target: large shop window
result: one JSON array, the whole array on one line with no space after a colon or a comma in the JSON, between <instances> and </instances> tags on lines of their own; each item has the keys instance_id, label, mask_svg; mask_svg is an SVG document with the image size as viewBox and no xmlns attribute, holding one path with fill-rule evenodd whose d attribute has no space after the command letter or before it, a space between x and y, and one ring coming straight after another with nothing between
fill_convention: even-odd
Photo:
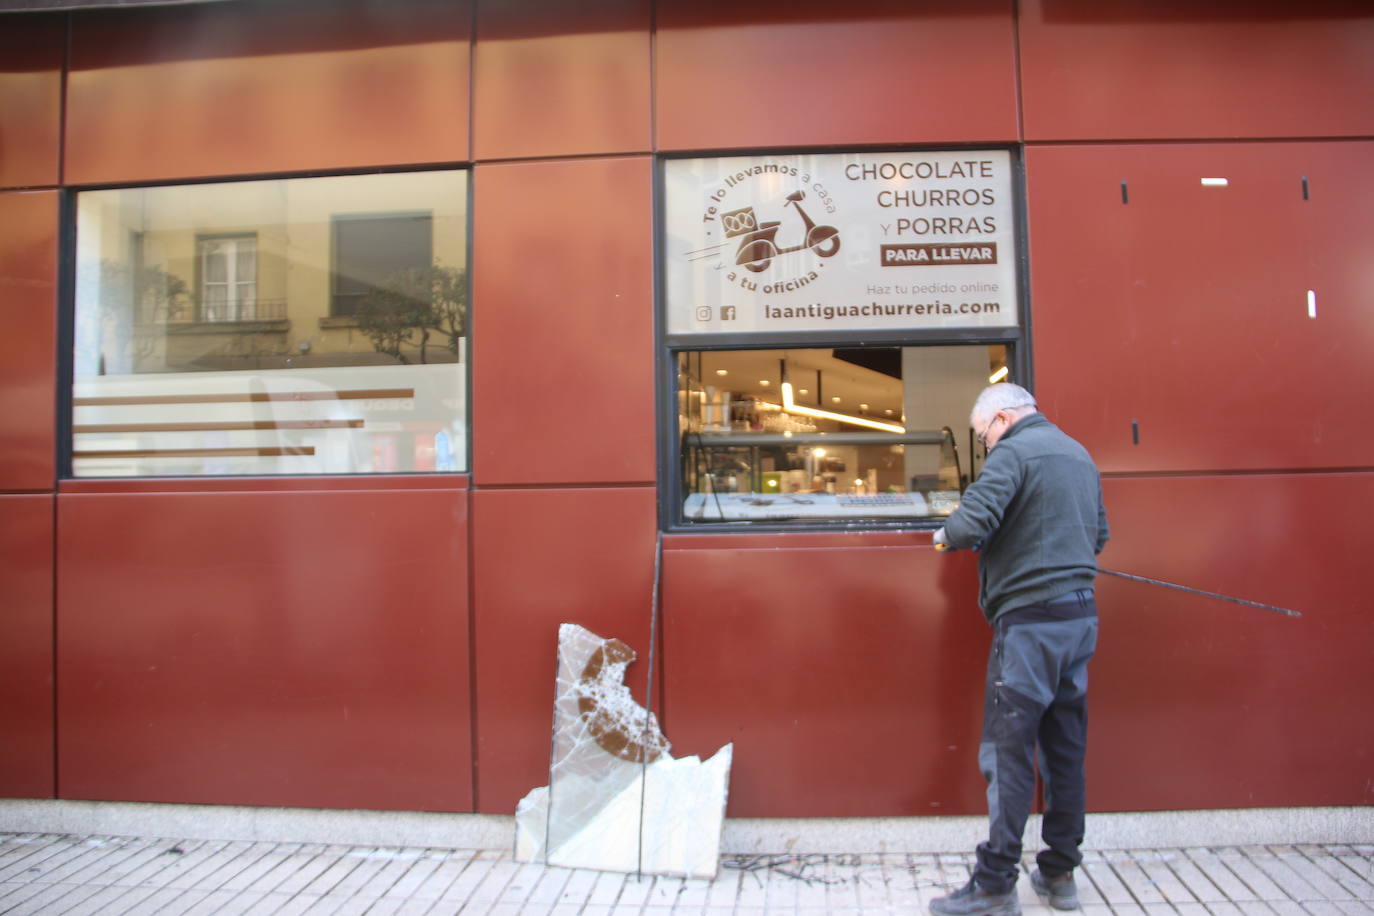
<instances>
[{"instance_id":1,"label":"large shop window","mask_svg":"<svg viewBox=\"0 0 1374 916\"><path fill-rule=\"evenodd\" d=\"M956 508L982 457L967 421L976 393L992 381L1018 380L1021 337L1015 163L1006 149L762 156L669 160L664 163L664 337L674 399L667 452L676 456L667 489L677 525L825 524L936 522Z\"/></svg>"},{"instance_id":2,"label":"large shop window","mask_svg":"<svg viewBox=\"0 0 1374 916\"><path fill-rule=\"evenodd\" d=\"M76 195L76 270L72 410L71 473L78 477L398 473L466 470L467 174L462 170L85 191Z\"/></svg>"}]
</instances>

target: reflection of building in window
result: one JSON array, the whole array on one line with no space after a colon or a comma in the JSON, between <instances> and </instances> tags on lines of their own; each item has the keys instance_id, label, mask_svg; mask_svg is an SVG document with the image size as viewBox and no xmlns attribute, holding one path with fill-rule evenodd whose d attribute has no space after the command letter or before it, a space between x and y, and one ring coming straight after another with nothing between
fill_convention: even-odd
<instances>
[{"instance_id":1,"label":"reflection of building in window","mask_svg":"<svg viewBox=\"0 0 1374 916\"><path fill-rule=\"evenodd\" d=\"M227 237L202 237L198 239L198 264L200 277L201 320L212 322L251 320L257 317L257 236L231 236Z\"/></svg>"},{"instance_id":2,"label":"reflection of building in window","mask_svg":"<svg viewBox=\"0 0 1374 916\"><path fill-rule=\"evenodd\" d=\"M374 289L387 287L390 279L406 272L430 267L433 259L432 218L429 213L402 213L404 214L335 216L333 220L333 282L331 314L337 317L351 317L357 314L359 303Z\"/></svg>"}]
</instances>

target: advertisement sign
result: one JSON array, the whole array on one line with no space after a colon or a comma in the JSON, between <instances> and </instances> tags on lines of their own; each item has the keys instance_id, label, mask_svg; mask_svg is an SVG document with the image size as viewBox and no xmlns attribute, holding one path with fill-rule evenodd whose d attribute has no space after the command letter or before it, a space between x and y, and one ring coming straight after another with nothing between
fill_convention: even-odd
<instances>
[{"instance_id":1,"label":"advertisement sign","mask_svg":"<svg viewBox=\"0 0 1374 916\"><path fill-rule=\"evenodd\" d=\"M671 334L1016 327L1017 323L1017 258L1011 153L1002 150L779 155L673 160L665 162L665 262L667 331Z\"/></svg>"}]
</instances>

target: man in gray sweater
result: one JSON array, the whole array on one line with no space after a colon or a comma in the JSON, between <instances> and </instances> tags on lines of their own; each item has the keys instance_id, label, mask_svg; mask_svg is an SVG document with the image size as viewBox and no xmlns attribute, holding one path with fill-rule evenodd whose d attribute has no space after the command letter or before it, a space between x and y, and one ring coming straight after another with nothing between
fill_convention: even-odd
<instances>
[{"instance_id":1,"label":"man in gray sweater","mask_svg":"<svg viewBox=\"0 0 1374 916\"><path fill-rule=\"evenodd\" d=\"M987 387L976 400L969 420L988 454L981 476L965 490L960 506L935 535L936 550L980 549L980 604L995 632L988 662L979 764L988 783L989 839L978 846L973 877L965 887L931 903L932 913L971 916L1004 916L1021 913L1015 889L1022 848L1022 836L1034 795L1036 747L1046 784L1043 838L1048 848L1039 853L1031 879L1035 890L1059 910L1078 907L1073 871L1080 863L1084 829L1087 665L1095 650L1098 625L1093 589L1097 556L1109 538L1099 474L1087 451L1037 412L1034 398L1022 387L1005 383Z\"/></svg>"}]
</instances>

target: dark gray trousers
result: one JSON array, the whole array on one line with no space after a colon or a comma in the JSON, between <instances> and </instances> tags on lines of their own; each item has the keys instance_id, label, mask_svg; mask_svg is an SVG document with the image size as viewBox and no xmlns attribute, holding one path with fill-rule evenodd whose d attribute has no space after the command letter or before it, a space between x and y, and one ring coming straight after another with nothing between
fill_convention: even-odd
<instances>
[{"instance_id":1,"label":"dark gray trousers","mask_svg":"<svg viewBox=\"0 0 1374 916\"><path fill-rule=\"evenodd\" d=\"M1052 619L1056 610L1065 607L1062 601L1021 611L998 620L988 662L983 732L978 759L986 781L990 823L989 840L978 845L974 879L988 893L1006 893L1015 885L1022 849L1022 837L1034 797L1036 748L1046 790L1042 835L1047 847L1036 858L1042 872L1052 876L1069 871L1081 864L1080 846L1084 837L1087 665L1097 646L1098 622L1091 592L1079 593L1071 619Z\"/></svg>"}]
</instances>

